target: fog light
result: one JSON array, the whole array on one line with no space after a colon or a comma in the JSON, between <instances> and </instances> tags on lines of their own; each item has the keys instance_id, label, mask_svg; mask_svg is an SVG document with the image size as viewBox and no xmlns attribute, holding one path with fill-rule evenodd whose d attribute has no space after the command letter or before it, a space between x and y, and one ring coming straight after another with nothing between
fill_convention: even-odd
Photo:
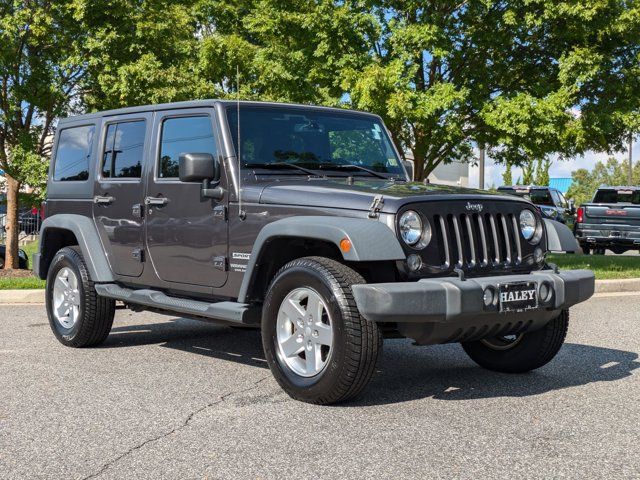
<instances>
[{"instance_id":1,"label":"fog light","mask_svg":"<svg viewBox=\"0 0 640 480\"><path fill-rule=\"evenodd\" d=\"M552 292L551 286L546 282L542 282L539 288L539 298L542 303L546 303L550 301L551 300Z\"/></svg>"},{"instance_id":2,"label":"fog light","mask_svg":"<svg viewBox=\"0 0 640 480\"><path fill-rule=\"evenodd\" d=\"M539 264L543 263L544 259L544 254L543 250L539 247L537 247L534 251L534 262L538 264Z\"/></svg>"},{"instance_id":3,"label":"fog light","mask_svg":"<svg viewBox=\"0 0 640 480\"><path fill-rule=\"evenodd\" d=\"M409 268L412 272L414 272L418 270L422 267L422 260L420 256L416 254L412 254L407 257L407 264Z\"/></svg>"},{"instance_id":4,"label":"fog light","mask_svg":"<svg viewBox=\"0 0 640 480\"><path fill-rule=\"evenodd\" d=\"M492 287L488 287L484 290L483 299L483 300L485 307L489 307L494 304L496 300L496 296L495 291Z\"/></svg>"}]
</instances>

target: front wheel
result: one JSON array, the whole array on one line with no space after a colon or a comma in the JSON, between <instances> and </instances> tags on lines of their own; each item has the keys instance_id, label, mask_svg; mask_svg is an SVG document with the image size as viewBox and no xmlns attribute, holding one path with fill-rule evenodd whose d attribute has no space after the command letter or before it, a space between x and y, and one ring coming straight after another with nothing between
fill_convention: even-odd
<instances>
[{"instance_id":1,"label":"front wheel","mask_svg":"<svg viewBox=\"0 0 640 480\"><path fill-rule=\"evenodd\" d=\"M352 284L365 283L364 279L352 269L336 261L321 257L307 257L291 261L277 273L271 283L264 303L262 321L262 338L265 355L273 375L280 385L292 398L313 404L332 404L352 398L364 389L372 376L383 338L376 324L359 315L351 289Z\"/></svg>"},{"instance_id":2,"label":"front wheel","mask_svg":"<svg viewBox=\"0 0 640 480\"><path fill-rule=\"evenodd\" d=\"M567 334L569 318L569 310L563 310L559 316L549 322L542 328L533 332L502 336L470 342L463 342L462 347L472 360L481 366L490 370L508 373L524 373L543 366L552 360L561 348Z\"/></svg>"}]
</instances>

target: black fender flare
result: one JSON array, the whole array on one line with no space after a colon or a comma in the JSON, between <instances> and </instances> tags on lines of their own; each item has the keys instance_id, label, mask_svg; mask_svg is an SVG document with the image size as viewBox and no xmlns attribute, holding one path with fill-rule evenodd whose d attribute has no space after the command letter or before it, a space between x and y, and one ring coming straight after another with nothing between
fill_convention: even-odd
<instances>
[{"instance_id":1,"label":"black fender flare","mask_svg":"<svg viewBox=\"0 0 640 480\"><path fill-rule=\"evenodd\" d=\"M547 241L548 250L554 252L580 252L581 250L577 240L571 230L564 224L554 220L544 219Z\"/></svg>"},{"instance_id":2,"label":"black fender flare","mask_svg":"<svg viewBox=\"0 0 640 480\"><path fill-rule=\"evenodd\" d=\"M92 218L75 214L56 214L44 220L41 227L40 234L39 252L33 257L33 270L41 278L46 278L48 265L42 265L42 261L47 261L42 255L46 248L43 244L47 236L47 230L65 230L74 234L92 280L96 282L113 282L114 278L105 252ZM51 252L47 257L50 262L56 252Z\"/></svg>"}]
</instances>

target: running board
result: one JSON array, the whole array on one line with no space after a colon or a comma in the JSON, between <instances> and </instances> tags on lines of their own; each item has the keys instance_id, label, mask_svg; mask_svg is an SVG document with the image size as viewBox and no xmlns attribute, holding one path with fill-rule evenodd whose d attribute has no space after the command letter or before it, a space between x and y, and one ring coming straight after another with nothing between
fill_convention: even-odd
<instances>
[{"instance_id":1,"label":"running board","mask_svg":"<svg viewBox=\"0 0 640 480\"><path fill-rule=\"evenodd\" d=\"M226 301L211 303L204 301L171 297L160 291L148 289L133 289L122 287L116 284L95 284L95 291L101 296L122 301L129 304L143 306L166 311L238 324L255 324L259 322L259 316L255 308L251 308L248 304Z\"/></svg>"}]
</instances>

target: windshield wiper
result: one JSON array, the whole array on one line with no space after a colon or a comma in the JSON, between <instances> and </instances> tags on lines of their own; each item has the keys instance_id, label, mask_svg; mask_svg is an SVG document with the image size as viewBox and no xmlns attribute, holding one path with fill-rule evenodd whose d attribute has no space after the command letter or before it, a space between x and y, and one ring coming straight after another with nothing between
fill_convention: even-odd
<instances>
[{"instance_id":1,"label":"windshield wiper","mask_svg":"<svg viewBox=\"0 0 640 480\"><path fill-rule=\"evenodd\" d=\"M299 170L309 175L317 176L317 173L312 170L303 167L292 163L284 162L271 162L269 163L249 163L244 165L245 167L250 168L278 169L286 168Z\"/></svg>"},{"instance_id":2,"label":"windshield wiper","mask_svg":"<svg viewBox=\"0 0 640 480\"><path fill-rule=\"evenodd\" d=\"M339 164L323 163L318 165L318 169L325 169L348 170L359 170L370 174L374 176L382 179L389 180L390 178L386 176L381 173L359 165L353 164Z\"/></svg>"}]
</instances>

